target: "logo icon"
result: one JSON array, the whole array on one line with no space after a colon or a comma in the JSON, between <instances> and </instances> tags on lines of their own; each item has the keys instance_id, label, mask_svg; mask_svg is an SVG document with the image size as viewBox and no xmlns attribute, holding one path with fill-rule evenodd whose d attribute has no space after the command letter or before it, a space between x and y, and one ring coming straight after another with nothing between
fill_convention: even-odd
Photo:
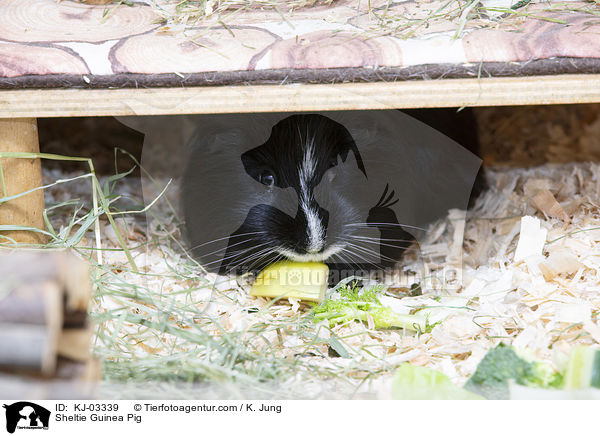
<instances>
[{"instance_id":1,"label":"logo icon","mask_svg":"<svg viewBox=\"0 0 600 436\"><path fill-rule=\"evenodd\" d=\"M51 412L43 407L31 402L22 401L7 405L2 405L6 410L6 429L10 434L14 433L16 429L48 429Z\"/></svg>"}]
</instances>

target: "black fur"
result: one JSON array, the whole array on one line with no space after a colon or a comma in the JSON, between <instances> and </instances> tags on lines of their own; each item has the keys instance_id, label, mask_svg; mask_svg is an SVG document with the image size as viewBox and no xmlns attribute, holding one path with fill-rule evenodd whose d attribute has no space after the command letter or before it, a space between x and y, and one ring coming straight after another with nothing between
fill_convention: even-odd
<instances>
[{"instance_id":1,"label":"black fur","mask_svg":"<svg viewBox=\"0 0 600 436\"><path fill-rule=\"evenodd\" d=\"M221 153L209 154L203 142L210 142L209 135L199 139L192 151L183 181L182 200L189 241L194 255L210 270L222 273L241 273L260 270L272 262L286 258L281 251L304 255L308 254L307 216L299 205L302 188L298 169L304 158L306 145L312 141L316 165L314 175L307 187L307 199L325 229L325 244L317 255L346 239L351 232L360 233L360 229L353 229L347 225L361 220L360 209L368 210L365 227L378 230L380 242L354 256L347 252L335 254L325 260L338 278L363 271L392 267L415 238L402 228L392 208L397 202L394 190L389 186L369 205L355 204L353 193L346 188L352 185L347 177L354 177L358 174L366 180L368 176L359 150L352 136L344 126L324 116L315 114L304 114L287 117L276 124L265 142L231 159L241 161L242 169L253 181L247 182L234 171L240 171L240 166L218 172L222 177L215 176L215 167L223 166ZM430 125L473 152L479 149L474 115L468 110L457 113L455 109L441 109L405 111L410 115ZM227 195L227 189L236 189L244 204L232 204L211 208ZM215 244L205 234L209 226L215 240L220 236L227 239L226 247L214 253ZM232 134L222 146L226 148L247 140L243 135ZM233 232L227 232L224 220L228 219L230 213L233 221L241 223ZM345 165L350 155L355 168L350 176ZM474 192L474 196L481 190L483 177L480 173ZM264 174L268 174L272 187L261 183Z\"/></svg>"}]
</instances>

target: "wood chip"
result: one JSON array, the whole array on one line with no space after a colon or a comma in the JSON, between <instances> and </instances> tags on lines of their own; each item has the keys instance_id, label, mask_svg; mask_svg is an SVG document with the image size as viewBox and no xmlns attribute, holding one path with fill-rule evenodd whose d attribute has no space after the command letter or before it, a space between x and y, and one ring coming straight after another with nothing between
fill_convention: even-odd
<instances>
[{"instance_id":1,"label":"wood chip","mask_svg":"<svg viewBox=\"0 0 600 436\"><path fill-rule=\"evenodd\" d=\"M544 245L546 241L547 231L546 229L541 228L540 220L534 217L526 216L521 219L521 227L519 239L515 253L514 260L516 262L522 261L531 256L539 256L542 252Z\"/></svg>"},{"instance_id":2,"label":"wood chip","mask_svg":"<svg viewBox=\"0 0 600 436\"><path fill-rule=\"evenodd\" d=\"M547 189L542 189L535 194L531 199L533 205L539 210L548 216L555 218L561 219L564 223L568 223L570 221L569 217L561 205L557 201L553 194Z\"/></svg>"}]
</instances>

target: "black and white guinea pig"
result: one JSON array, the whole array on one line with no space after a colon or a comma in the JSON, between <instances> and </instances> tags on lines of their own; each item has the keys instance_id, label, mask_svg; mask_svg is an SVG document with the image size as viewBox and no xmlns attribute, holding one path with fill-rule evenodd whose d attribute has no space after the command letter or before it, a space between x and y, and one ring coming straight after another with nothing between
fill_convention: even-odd
<instances>
[{"instance_id":1,"label":"black and white guinea pig","mask_svg":"<svg viewBox=\"0 0 600 436\"><path fill-rule=\"evenodd\" d=\"M448 109L408 111L410 117L399 111L379 111L347 113L283 114L228 117L222 116L200 127L190 145L181 188L181 201L190 251L209 271L238 274L259 270L278 260L325 262L340 277L393 267L429 222L444 215L450 207L466 208L480 161L457 143L476 153L478 147L474 117L471 112ZM474 191L480 189L482 179L480 174ZM431 128L417 120L423 119Z\"/></svg>"}]
</instances>

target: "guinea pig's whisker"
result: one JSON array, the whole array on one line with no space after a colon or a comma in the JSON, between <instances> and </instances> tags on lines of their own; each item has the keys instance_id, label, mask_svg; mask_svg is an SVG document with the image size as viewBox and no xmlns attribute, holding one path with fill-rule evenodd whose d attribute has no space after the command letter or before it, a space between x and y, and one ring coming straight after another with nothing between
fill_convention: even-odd
<instances>
[{"instance_id":1,"label":"guinea pig's whisker","mask_svg":"<svg viewBox=\"0 0 600 436\"><path fill-rule=\"evenodd\" d=\"M215 254L221 251L225 251L228 250L233 247L237 246L241 244L247 243L252 241L252 239L246 239L246 240L224 247L209 253L202 253L203 256L207 256ZM249 248L253 248L257 247L257 245L253 245L253 246ZM261 244L259 245L263 245L265 244Z\"/></svg>"},{"instance_id":2,"label":"guinea pig's whisker","mask_svg":"<svg viewBox=\"0 0 600 436\"><path fill-rule=\"evenodd\" d=\"M403 227L426 231L426 229L421 227L404 224L396 223L348 223L350 224L346 224L343 226L352 227L362 227L367 228L377 226L399 227Z\"/></svg>"},{"instance_id":3,"label":"guinea pig's whisker","mask_svg":"<svg viewBox=\"0 0 600 436\"><path fill-rule=\"evenodd\" d=\"M218 262L220 260L226 260L231 259L231 258L242 254L246 251L248 250L245 249L241 249L239 250L229 251L225 251L224 256L219 259L205 264L206 265L210 265L210 264ZM203 254L204 257L215 256L218 252L223 250L217 250L216 252ZM228 248L224 250L228 250L229 246Z\"/></svg>"},{"instance_id":4,"label":"guinea pig's whisker","mask_svg":"<svg viewBox=\"0 0 600 436\"><path fill-rule=\"evenodd\" d=\"M336 256L340 261L340 262L348 264L351 263L349 259L345 258L342 254L343 253L345 249L343 247L341 250L336 253L332 256L332 260L335 260Z\"/></svg>"},{"instance_id":5,"label":"guinea pig's whisker","mask_svg":"<svg viewBox=\"0 0 600 436\"><path fill-rule=\"evenodd\" d=\"M353 257L352 253L347 251L346 249L342 249L340 252L336 253L336 256L338 256L341 262L345 264L352 265L355 263L352 258ZM347 256L342 256L342 252L347 254Z\"/></svg>"},{"instance_id":6,"label":"guinea pig's whisker","mask_svg":"<svg viewBox=\"0 0 600 436\"><path fill-rule=\"evenodd\" d=\"M269 253L271 250L270 248L266 248L257 252L251 253L240 261L248 264L252 261L254 266L254 262L261 259L264 255Z\"/></svg>"},{"instance_id":7,"label":"guinea pig's whisker","mask_svg":"<svg viewBox=\"0 0 600 436\"><path fill-rule=\"evenodd\" d=\"M249 260L248 260L244 262L249 270L253 270L254 268L259 266L261 262L264 262L264 252L263 255L257 256L254 257L251 263L250 262ZM268 263L273 263L271 262L270 262Z\"/></svg>"},{"instance_id":8,"label":"guinea pig's whisker","mask_svg":"<svg viewBox=\"0 0 600 436\"><path fill-rule=\"evenodd\" d=\"M381 259L395 262L396 260L382 254L369 248L348 242L347 244L355 249L360 251L366 254L370 254L371 255L376 256Z\"/></svg>"},{"instance_id":9,"label":"guinea pig's whisker","mask_svg":"<svg viewBox=\"0 0 600 436\"><path fill-rule=\"evenodd\" d=\"M259 251L255 253L252 253L246 257L242 259L233 266L232 269L236 269L242 265L246 265L248 269L252 269L255 265L263 259L265 255L273 251L271 247L269 247ZM267 244L262 244L265 245Z\"/></svg>"},{"instance_id":10,"label":"guinea pig's whisker","mask_svg":"<svg viewBox=\"0 0 600 436\"><path fill-rule=\"evenodd\" d=\"M334 261L337 259L341 262L343 263L347 263L342 257L340 253L342 252L340 251L339 251L331 256L331 260Z\"/></svg>"},{"instance_id":11,"label":"guinea pig's whisker","mask_svg":"<svg viewBox=\"0 0 600 436\"><path fill-rule=\"evenodd\" d=\"M365 263L371 265L377 269L381 268L375 263L370 261L366 258L358 253L351 251L347 249L344 249L344 252L348 253L350 256L350 262L346 261L348 264L353 265L360 268L362 267L360 263L359 262ZM357 258L354 261L353 258Z\"/></svg>"},{"instance_id":12,"label":"guinea pig's whisker","mask_svg":"<svg viewBox=\"0 0 600 436\"><path fill-rule=\"evenodd\" d=\"M374 250L355 244L351 243L348 243L348 246L353 248L353 249L368 255L379 256L380 256L380 253Z\"/></svg>"},{"instance_id":13,"label":"guinea pig's whisker","mask_svg":"<svg viewBox=\"0 0 600 436\"><path fill-rule=\"evenodd\" d=\"M257 245L241 252L246 255L242 258L240 262L244 262L261 256L267 253L272 250L271 247L267 247L268 243L265 243ZM267 246L266 248L262 248L261 250L256 251L256 249L260 247L265 247L263 246Z\"/></svg>"},{"instance_id":14,"label":"guinea pig's whisker","mask_svg":"<svg viewBox=\"0 0 600 436\"><path fill-rule=\"evenodd\" d=\"M206 267L209 266L235 258L244 254L243 250L238 252L235 252L232 254L223 258L218 259L210 262L204 263L202 265Z\"/></svg>"},{"instance_id":15,"label":"guinea pig's whisker","mask_svg":"<svg viewBox=\"0 0 600 436\"><path fill-rule=\"evenodd\" d=\"M350 238L363 240L368 241L381 241L402 242L414 242L414 240L400 239L388 238L370 237L358 235L349 235Z\"/></svg>"},{"instance_id":16,"label":"guinea pig's whisker","mask_svg":"<svg viewBox=\"0 0 600 436\"><path fill-rule=\"evenodd\" d=\"M346 252L350 253L355 256L361 260L367 260L368 257L373 258L373 253L370 253L365 251L360 248L362 247L355 246L351 246L351 249L346 249Z\"/></svg>"},{"instance_id":17,"label":"guinea pig's whisker","mask_svg":"<svg viewBox=\"0 0 600 436\"><path fill-rule=\"evenodd\" d=\"M368 238L360 236L352 236L351 239L361 242L367 242L371 244L378 244L382 241L391 242L411 242L409 243L415 242L414 240L406 239L400 239L378 238ZM383 244L383 243L380 245L389 245L393 247L393 245L387 244Z\"/></svg>"},{"instance_id":18,"label":"guinea pig's whisker","mask_svg":"<svg viewBox=\"0 0 600 436\"><path fill-rule=\"evenodd\" d=\"M200 244L197 245L191 248L190 249L190 250L194 250L205 245L206 245L233 238L238 238L243 236L254 235L263 234L266 232L262 231L258 231L260 232L251 232L228 236L216 239Z\"/></svg>"},{"instance_id":19,"label":"guinea pig's whisker","mask_svg":"<svg viewBox=\"0 0 600 436\"><path fill-rule=\"evenodd\" d=\"M357 242L362 242L378 246L382 246L396 248L403 247L402 245L385 243L380 241L387 241L396 242L409 243L405 248L406 248L415 241L410 240L396 239L378 239L380 238L365 239L367 240L357 237L352 238Z\"/></svg>"},{"instance_id":20,"label":"guinea pig's whisker","mask_svg":"<svg viewBox=\"0 0 600 436\"><path fill-rule=\"evenodd\" d=\"M349 265L353 266L355 269L359 269L364 268L364 264L370 265L378 269L378 265L376 263L372 262L361 256L357 256L356 253L353 253L349 252L348 254L349 256L349 260L345 262Z\"/></svg>"},{"instance_id":21,"label":"guinea pig's whisker","mask_svg":"<svg viewBox=\"0 0 600 436\"><path fill-rule=\"evenodd\" d=\"M256 246L250 247L245 249L237 250L236 250L224 257L207 263L202 264L205 266L209 266L216 263L221 262L232 259L242 256L246 253L251 251L251 250L261 246L267 245L267 243L263 243Z\"/></svg>"},{"instance_id":22,"label":"guinea pig's whisker","mask_svg":"<svg viewBox=\"0 0 600 436\"><path fill-rule=\"evenodd\" d=\"M335 239L333 244L338 246L340 250L337 250L336 254L339 252L344 252L351 257L348 259L344 258L340 255L339 257L343 262L353 264L352 257L356 257L357 253L347 249L346 247L350 242L347 238L351 235L345 235L345 237L339 236ZM341 243L342 245L338 244Z\"/></svg>"},{"instance_id":23,"label":"guinea pig's whisker","mask_svg":"<svg viewBox=\"0 0 600 436\"><path fill-rule=\"evenodd\" d=\"M408 248L408 245L404 246L402 245L398 245L382 243L374 241L358 241L361 242L366 242L364 243L372 244L379 247L381 246L393 248ZM409 241L404 241L407 242L411 242Z\"/></svg>"},{"instance_id":24,"label":"guinea pig's whisker","mask_svg":"<svg viewBox=\"0 0 600 436\"><path fill-rule=\"evenodd\" d=\"M274 258L270 259L270 263L274 263L284 259L284 258L281 254L277 254Z\"/></svg>"}]
</instances>

